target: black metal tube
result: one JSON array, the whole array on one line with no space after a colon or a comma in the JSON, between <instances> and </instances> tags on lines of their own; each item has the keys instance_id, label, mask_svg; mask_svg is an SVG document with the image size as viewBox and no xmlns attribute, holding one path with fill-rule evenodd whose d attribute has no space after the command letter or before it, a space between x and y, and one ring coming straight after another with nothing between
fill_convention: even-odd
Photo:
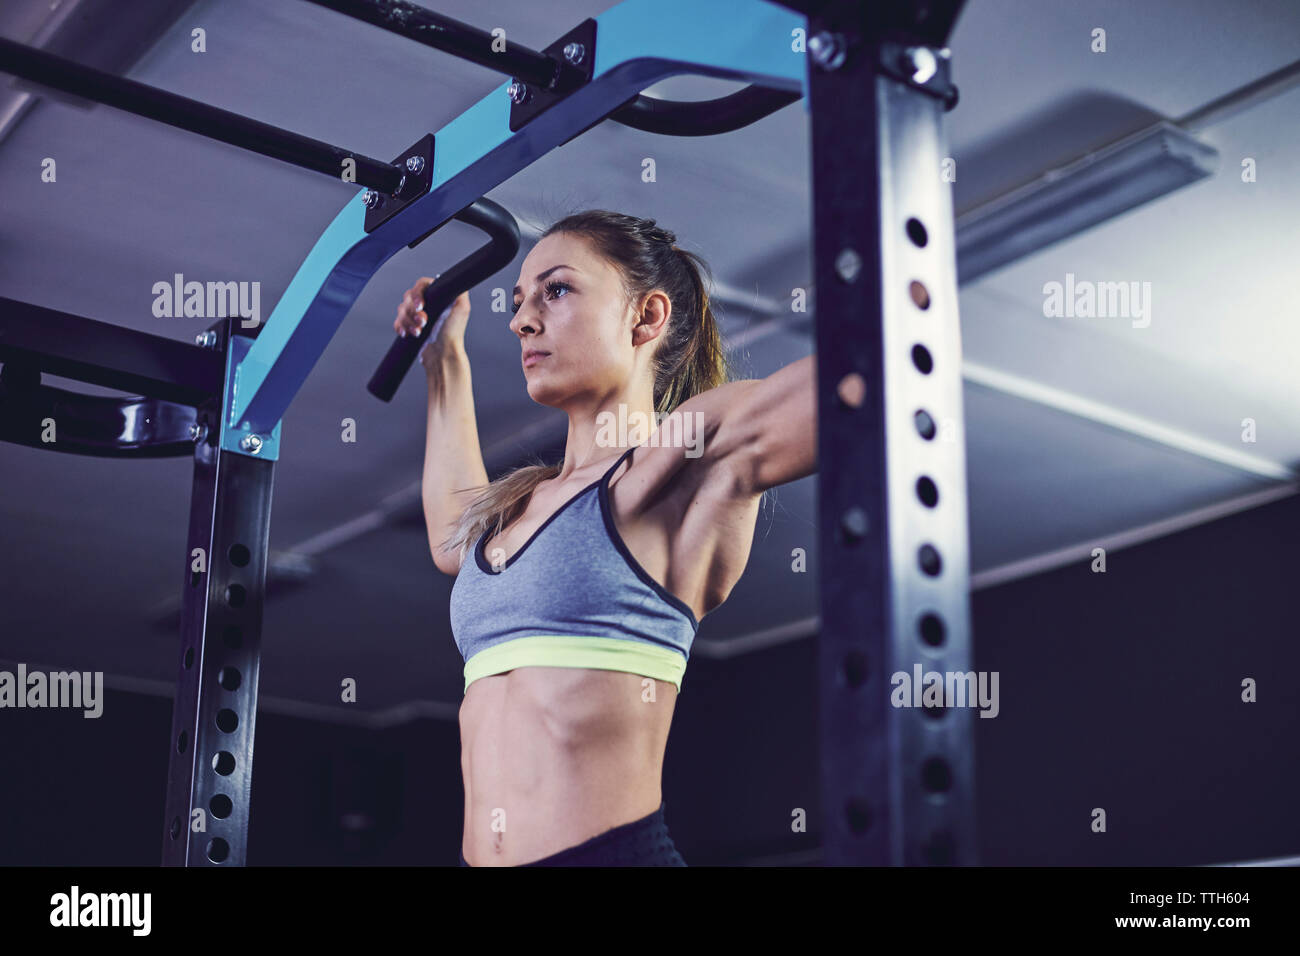
<instances>
[{"instance_id":1,"label":"black metal tube","mask_svg":"<svg viewBox=\"0 0 1300 956\"><path fill-rule=\"evenodd\" d=\"M504 50L497 52L492 49L495 38L489 33L465 23L402 0L306 0L312 3L411 39L428 46L529 83L551 88L562 68L560 62L540 52L506 40Z\"/></svg>"},{"instance_id":2,"label":"black metal tube","mask_svg":"<svg viewBox=\"0 0 1300 956\"><path fill-rule=\"evenodd\" d=\"M933 46L945 46L967 0L877 0L870 5L869 24L871 34L878 35L888 32L902 33L912 38L912 42L921 42ZM832 0L775 0L781 5L812 18L824 19L838 13L837 6Z\"/></svg>"},{"instance_id":3,"label":"black metal tube","mask_svg":"<svg viewBox=\"0 0 1300 956\"><path fill-rule=\"evenodd\" d=\"M451 217L488 233L490 241L465 258L447 269L425 288L423 298L427 322L416 336L396 337L367 386L368 391L385 402L390 401L433 330L439 316L461 294L508 265L516 257L520 243L520 234L516 219L502 206L483 196ZM435 229L419 239L412 246L428 237Z\"/></svg>"},{"instance_id":4,"label":"black metal tube","mask_svg":"<svg viewBox=\"0 0 1300 956\"><path fill-rule=\"evenodd\" d=\"M225 357L216 350L0 296L0 360L6 370L25 368L109 388L196 407L220 396L224 385Z\"/></svg>"},{"instance_id":5,"label":"black metal tube","mask_svg":"<svg viewBox=\"0 0 1300 956\"><path fill-rule=\"evenodd\" d=\"M730 95L706 101L670 101L639 95L632 102L609 115L608 119L627 126L656 134L682 136L711 136L740 129L802 98L802 92L790 92L752 85Z\"/></svg>"},{"instance_id":6,"label":"black metal tube","mask_svg":"<svg viewBox=\"0 0 1300 956\"><path fill-rule=\"evenodd\" d=\"M99 457L148 459L194 455L196 442L190 429L197 419L194 407L148 397L96 397L39 384L13 383L27 372L7 363L0 372L0 440L44 450ZM58 422L57 441L48 441L45 426L50 418Z\"/></svg>"},{"instance_id":7,"label":"black metal tube","mask_svg":"<svg viewBox=\"0 0 1300 956\"><path fill-rule=\"evenodd\" d=\"M0 70L47 86L255 152L340 179L344 160L355 160L355 183L392 195L399 188L404 171L394 165L275 127L249 118L102 71L0 37Z\"/></svg>"}]
</instances>

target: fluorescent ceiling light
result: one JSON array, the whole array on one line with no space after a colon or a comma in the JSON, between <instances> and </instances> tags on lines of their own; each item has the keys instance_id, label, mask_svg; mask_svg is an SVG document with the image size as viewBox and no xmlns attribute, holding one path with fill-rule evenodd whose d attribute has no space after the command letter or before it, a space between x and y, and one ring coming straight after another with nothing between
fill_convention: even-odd
<instances>
[{"instance_id":1,"label":"fluorescent ceiling light","mask_svg":"<svg viewBox=\"0 0 1300 956\"><path fill-rule=\"evenodd\" d=\"M1214 173L1219 153L1171 122L1164 120L1062 166L1048 171L1031 182L955 217L958 281L961 285L993 270L1077 234L1093 226Z\"/></svg>"}]
</instances>

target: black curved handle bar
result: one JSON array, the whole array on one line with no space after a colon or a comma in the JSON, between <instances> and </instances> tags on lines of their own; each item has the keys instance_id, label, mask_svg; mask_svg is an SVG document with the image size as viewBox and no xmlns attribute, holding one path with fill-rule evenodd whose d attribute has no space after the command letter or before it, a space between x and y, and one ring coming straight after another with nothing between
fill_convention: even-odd
<instances>
[{"instance_id":1,"label":"black curved handle bar","mask_svg":"<svg viewBox=\"0 0 1300 956\"><path fill-rule=\"evenodd\" d=\"M467 290L508 264L516 255L521 241L517 224L509 212L491 200L481 198L452 217L488 232L491 242L446 271L424 290L426 324L415 337L397 336L366 388L382 401L390 401L446 307ZM727 96L704 101L666 101L639 94L606 118L633 128L662 135L691 136L715 135L740 129L802 98L801 94L752 85Z\"/></svg>"},{"instance_id":2,"label":"black curved handle bar","mask_svg":"<svg viewBox=\"0 0 1300 956\"><path fill-rule=\"evenodd\" d=\"M684 136L706 136L729 132L742 128L802 98L802 93L793 93L756 85L751 85L730 95L705 101L668 101L639 94L625 105L609 115L608 119L630 127L657 134Z\"/></svg>"},{"instance_id":3,"label":"black curved handle bar","mask_svg":"<svg viewBox=\"0 0 1300 956\"><path fill-rule=\"evenodd\" d=\"M390 401L437 323L438 317L461 294L509 264L517 255L520 244L519 228L513 216L502 206L484 197L477 200L451 217L487 232L490 238L488 243L442 273L424 289L423 297L427 321L417 336L397 336L367 386L369 392L385 402Z\"/></svg>"}]
</instances>

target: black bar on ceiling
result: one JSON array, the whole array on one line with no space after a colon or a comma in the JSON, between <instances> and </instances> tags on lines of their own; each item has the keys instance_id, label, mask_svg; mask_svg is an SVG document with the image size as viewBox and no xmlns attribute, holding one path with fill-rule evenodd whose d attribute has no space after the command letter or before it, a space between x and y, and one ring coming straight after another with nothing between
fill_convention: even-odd
<instances>
[{"instance_id":1,"label":"black bar on ceiling","mask_svg":"<svg viewBox=\"0 0 1300 956\"><path fill-rule=\"evenodd\" d=\"M195 407L220 393L224 382L224 357L217 352L178 341L0 296L0 362L105 387Z\"/></svg>"},{"instance_id":2,"label":"black bar on ceiling","mask_svg":"<svg viewBox=\"0 0 1300 956\"><path fill-rule=\"evenodd\" d=\"M492 47L496 39L492 34L465 23L402 0L308 0L306 1L400 35L430 47L526 82L548 88L554 84L563 68L562 63L538 51L506 40L502 51L494 51Z\"/></svg>"},{"instance_id":3,"label":"black bar on ceiling","mask_svg":"<svg viewBox=\"0 0 1300 956\"><path fill-rule=\"evenodd\" d=\"M303 136L203 103L105 72L0 37L0 71L267 156L342 180L345 159L355 162L355 184L394 194L402 183L403 170L393 164Z\"/></svg>"}]
</instances>

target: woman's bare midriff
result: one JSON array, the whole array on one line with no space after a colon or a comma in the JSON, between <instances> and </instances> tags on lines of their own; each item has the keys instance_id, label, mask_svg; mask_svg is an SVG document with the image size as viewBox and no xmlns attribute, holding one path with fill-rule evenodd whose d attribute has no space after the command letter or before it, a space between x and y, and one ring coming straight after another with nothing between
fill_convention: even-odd
<instances>
[{"instance_id":1,"label":"woman's bare midriff","mask_svg":"<svg viewBox=\"0 0 1300 956\"><path fill-rule=\"evenodd\" d=\"M654 812L660 806L663 758L678 690L672 683L628 673L591 669L547 667L524 667L473 681L459 710L465 802L462 854L471 866L516 865L536 861Z\"/></svg>"}]
</instances>

